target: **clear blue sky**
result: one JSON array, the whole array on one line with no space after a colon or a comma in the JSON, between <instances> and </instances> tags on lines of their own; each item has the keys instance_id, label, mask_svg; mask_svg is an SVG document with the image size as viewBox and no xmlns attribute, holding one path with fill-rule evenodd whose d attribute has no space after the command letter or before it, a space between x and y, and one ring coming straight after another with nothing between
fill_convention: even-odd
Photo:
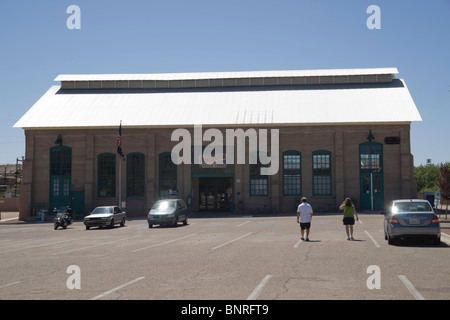
<instances>
[{"instance_id":1,"label":"clear blue sky","mask_svg":"<svg viewBox=\"0 0 450 320\"><path fill-rule=\"evenodd\" d=\"M398 67L399 77L404 78L424 122L413 123L411 131L412 150L416 165L425 164L428 157L435 163L450 161L450 0L416 1L347 0L343 1L329 0L136 0L42 0L38 1L0 0L0 163L15 163L15 159L24 155L24 130L11 127L49 88L58 74L77 73L146 73L314 69L389 67ZM70 15L66 13L67 7L74 4L81 8L81 30L69 30L65 24ZM381 13L381 29L369 30L365 22L372 15L365 12L371 4L379 6Z\"/></svg>"}]
</instances>

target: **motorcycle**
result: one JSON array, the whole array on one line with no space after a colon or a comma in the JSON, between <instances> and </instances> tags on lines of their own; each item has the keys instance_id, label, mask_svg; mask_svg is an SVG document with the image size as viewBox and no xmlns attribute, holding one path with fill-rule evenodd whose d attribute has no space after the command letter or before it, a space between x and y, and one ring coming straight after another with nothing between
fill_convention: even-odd
<instances>
[{"instance_id":1,"label":"motorcycle","mask_svg":"<svg viewBox=\"0 0 450 320\"><path fill-rule=\"evenodd\" d=\"M56 211L56 216L54 220L54 230L57 230L58 227L62 227L64 229L68 228L66 227L72 224L72 220L67 211L62 211L58 210L58 212L56 209L53 211Z\"/></svg>"}]
</instances>

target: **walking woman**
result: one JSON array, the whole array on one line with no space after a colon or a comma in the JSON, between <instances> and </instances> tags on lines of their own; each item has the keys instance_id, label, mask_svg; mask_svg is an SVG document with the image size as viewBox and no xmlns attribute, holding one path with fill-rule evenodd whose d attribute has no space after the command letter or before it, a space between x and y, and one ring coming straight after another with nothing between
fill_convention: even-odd
<instances>
[{"instance_id":1,"label":"walking woman","mask_svg":"<svg viewBox=\"0 0 450 320\"><path fill-rule=\"evenodd\" d=\"M354 240L353 235L353 226L355 223L355 215L357 222L359 219L356 210L350 198L346 198L342 204L340 205L339 209L344 211L343 216L343 224L345 225L347 237L347 240Z\"/></svg>"}]
</instances>

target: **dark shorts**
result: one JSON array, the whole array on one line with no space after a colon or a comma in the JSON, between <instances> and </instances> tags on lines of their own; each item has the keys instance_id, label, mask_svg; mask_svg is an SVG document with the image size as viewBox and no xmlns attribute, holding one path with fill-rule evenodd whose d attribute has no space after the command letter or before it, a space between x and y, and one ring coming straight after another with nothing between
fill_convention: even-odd
<instances>
[{"instance_id":1,"label":"dark shorts","mask_svg":"<svg viewBox=\"0 0 450 320\"><path fill-rule=\"evenodd\" d=\"M354 217L344 217L343 220L343 225L353 225L355 224L355 220Z\"/></svg>"},{"instance_id":2,"label":"dark shorts","mask_svg":"<svg viewBox=\"0 0 450 320\"><path fill-rule=\"evenodd\" d=\"M309 229L310 229L310 227L311 223L301 223L300 221L300 227L302 230Z\"/></svg>"}]
</instances>

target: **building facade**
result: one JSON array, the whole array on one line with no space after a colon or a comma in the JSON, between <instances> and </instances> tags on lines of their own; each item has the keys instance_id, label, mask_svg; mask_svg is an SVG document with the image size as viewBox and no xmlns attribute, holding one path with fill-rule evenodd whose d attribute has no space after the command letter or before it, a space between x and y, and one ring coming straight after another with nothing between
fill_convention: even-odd
<instances>
[{"instance_id":1,"label":"building facade","mask_svg":"<svg viewBox=\"0 0 450 320\"><path fill-rule=\"evenodd\" d=\"M301 197L306 196L317 212L335 211L345 197L351 197L360 209L380 209L393 199L415 197L416 189L413 173L413 157L410 150L410 124L422 120L403 80L395 77L398 72L394 67L373 69L312 70L175 74L109 75L61 75L56 78L61 84L50 88L43 96L14 126L24 128L26 140L26 155L23 164L20 218L25 219L38 210L70 204L78 214L85 214L97 206L121 204L130 216L145 216L152 204L159 199L171 197L183 198L190 206L192 211L212 211L252 213L294 212ZM124 158L116 153L119 125L122 121L121 142ZM183 139L173 134L182 128L187 136ZM271 174L263 174L261 168L273 166ZM256 138L258 149L252 149L252 137ZM261 153L271 158L271 163L264 162ZM244 161L237 158L242 150ZM226 140L230 132L236 135ZM182 141L186 147L180 151ZM198 151L203 157L197 160Z\"/></svg>"}]
</instances>

